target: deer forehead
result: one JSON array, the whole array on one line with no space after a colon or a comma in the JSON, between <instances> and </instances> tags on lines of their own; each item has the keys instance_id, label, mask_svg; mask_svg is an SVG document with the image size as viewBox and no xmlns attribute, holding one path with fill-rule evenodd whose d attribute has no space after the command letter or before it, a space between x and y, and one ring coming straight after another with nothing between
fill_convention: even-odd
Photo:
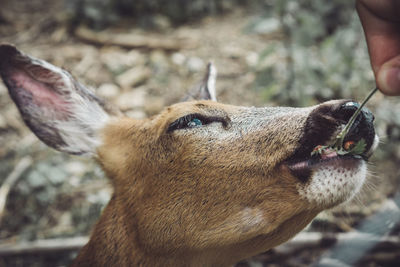
<instances>
[{"instance_id":1,"label":"deer forehead","mask_svg":"<svg viewBox=\"0 0 400 267\"><path fill-rule=\"evenodd\" d=\"M160 135L164 132L166 127L175 120L186 115L197 113L207 116L214 116L226 118L229 122L226 132L238 130L242 136L245 133L253 133L258 130L269 131L277 131L284 135L286 128L293 129L293 132L300 134L306 120L313 108L270 107L262 108L235 106L222 104L212 101L196 101L176 104L167 108L159 115L153 118L152 125L158 125ZM215 127L218 123L199 128L191 132L194 134L211 135L215 134L216 136L225 134L219 127Z\"/></svg>"}]
</instances>

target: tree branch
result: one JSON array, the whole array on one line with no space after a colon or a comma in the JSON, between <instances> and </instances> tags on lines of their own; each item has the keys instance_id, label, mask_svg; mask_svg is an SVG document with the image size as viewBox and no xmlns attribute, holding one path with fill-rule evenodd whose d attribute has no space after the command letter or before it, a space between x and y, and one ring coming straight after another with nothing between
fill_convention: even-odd
<instances>
[{"instance_id":1,"label":"tree branch","mask_svg":"<svg viewBox=\"0 0 400 267\"><path fill-rule=\"evenodd\" d=\"M33 161L31 157L28 156L21 159L10 174L7 176L0 188L0 223L3 216L7 200L8 195L11 189L21 176L26 170L26 169L30 167Z\"/></svg>"}]
</instances>

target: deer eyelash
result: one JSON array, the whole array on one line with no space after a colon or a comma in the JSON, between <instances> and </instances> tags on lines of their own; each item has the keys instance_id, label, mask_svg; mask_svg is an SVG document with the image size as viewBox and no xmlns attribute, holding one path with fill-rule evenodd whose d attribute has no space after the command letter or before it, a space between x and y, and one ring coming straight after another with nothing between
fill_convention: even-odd
<instances>
[{"instance_id":1,"label":"deer eyelash","mask_svg":"<svg viewBox=\"0 0 400 267\"><path fill-rule=\"evenodd\" d=\"M170 124L167 130L167 134L175 130L190 128L200 127L214 122L220 122L222 123L224 127L226 127L228 123L226 118L215 116L205 116L201 114L196 113L187 115L181 117ZM190 123L193 122L193 124Z\"/></svg>"}]
</instances>

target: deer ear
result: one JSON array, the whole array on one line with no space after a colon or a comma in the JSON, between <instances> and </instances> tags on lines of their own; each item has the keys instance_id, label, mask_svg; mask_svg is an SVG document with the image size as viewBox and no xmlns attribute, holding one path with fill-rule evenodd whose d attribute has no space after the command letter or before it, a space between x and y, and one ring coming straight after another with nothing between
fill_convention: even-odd
<instances>
[{"instance_id":1,"label":"deer ear","mask_svg":"<svg viewBox=\"0 0 400 267\"><path fill-rule=\"evenodd\" d=\"M217 101L216 96L215 84L216 82L217 71L214 65L210 62L209 64L208 62L206 73L202 81L198 84L192 88L191 88L187 94L182 100L183 101L200 100L210 100Z\"/></svg>"},{"instance_id":2,"label":"deer ear","mask_svg":"<svg viewBox=\"0 0 400 267\"><path fill-rule=\"evenodd\" d=\"M16 104L25 122L38 138L48 145L58 150L72 154L95 154L97 147L100 143L99 130L105 126L112 116L118 116L120 112L113 108L71 77L69 73L44 61L35 59L20 52L13 46L0 43L0 75L8 89L10 96Z\"/></svg>"}]
</instances>

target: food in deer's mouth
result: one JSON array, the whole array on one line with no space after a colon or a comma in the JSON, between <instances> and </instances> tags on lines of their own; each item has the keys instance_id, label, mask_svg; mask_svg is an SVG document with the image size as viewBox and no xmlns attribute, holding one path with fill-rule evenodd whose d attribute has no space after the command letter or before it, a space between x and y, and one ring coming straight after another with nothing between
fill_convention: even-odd
<instances>
[{"instance_id":1,"label":"food in deer's mouth","mask_svg":"<svg viewBox=\"0 0 400 267\"><path fill-rule=\"evenodd\" d=\"M349 155L358 155L362 157L364 157L364 152L366 152L366 143L364 139L360 139L357 143L354 141L346 141L342 147L329 146L325 146L319 145L315 147L311 153L311 157L320 156L322 160L328 157L332 157L332 155L342 155L340 156Z\"/></svg>"},{"instance_id":2,"label":"food in deer's mouth","mask_svg":"<svg viewBox=\"0 0 400 267\"><path fill-rule=\"evenodd\" d=\"M344 168L351 169L357 167L360 160L367 160L369 156L366 150L366 141L362 138L357 141L349 140L345 141L343 145L339 150L337 147L326 145L316 145L312 151L310 156L296 161L288 162L287 165L290 170L298 177L302 180L307 180L310 176L313 170L326 167L332 166L336 168Z\"/></svg>"}]
</instances>

